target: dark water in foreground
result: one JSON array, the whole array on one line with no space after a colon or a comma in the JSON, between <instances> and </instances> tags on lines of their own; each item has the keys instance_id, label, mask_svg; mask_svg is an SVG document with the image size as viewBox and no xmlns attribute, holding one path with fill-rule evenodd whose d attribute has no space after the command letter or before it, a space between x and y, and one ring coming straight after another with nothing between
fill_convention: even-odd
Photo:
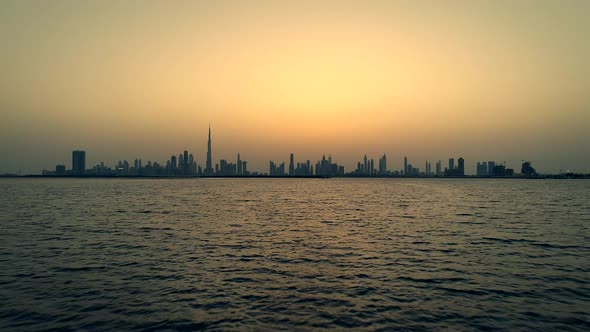
<instances>
[{"instance_id":1,"label":"dark water in foreground","mask_svg":"<svg viewBox=\"0 0 590 332\"><path fill-rule=\"evenodd\" d=\"M212 329L301 330L328 328L435 330L590 330L590 180L530 180L275 179L118 180L114 179L0 179L0 330L143 330L160 329L179 330Z\"/></svg>"}]
</instances>

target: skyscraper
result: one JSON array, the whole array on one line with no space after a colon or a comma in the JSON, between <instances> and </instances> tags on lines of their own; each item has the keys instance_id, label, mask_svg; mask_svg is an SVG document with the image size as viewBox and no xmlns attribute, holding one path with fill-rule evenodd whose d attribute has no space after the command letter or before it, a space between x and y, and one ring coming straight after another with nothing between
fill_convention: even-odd
<instances>
[{"instance_id":1,"label":"skyscraper","mask_svg":"<svg viewBox=\"0 0 590 332\"><path fill-rule=\"evenodd\" d=\"M189 157L188 151L186 150L184 150L183 157L182 171L184 175L188 175Z\"/></svg>"},{"instance_id":2,"label":"skyscraper","mask_svg":"<svg viewBox=\"0 0 590 332\"><path fill-rule=\"evenodd\" d=\"M85 170L85 151L81 150L76 150L72 152L72 171L74 175L80 175L84 174Z\"/></svg>"},{"instance_id":3,"label":"skyscraper","mask_svg":"<svg viewBox=\"0 0 590 332\"><path fill-rule=\"evenodd\" d=\"M212 161L211 141L211 130L209 125L208 140L208 147L207 152L206 167L203 173L207 176L212 176L213 174Z\"/></svg>"},{"instance_id":4,"label":"skyscraper","mask_svg":"<svg viewBox=\"0 0 590 332\"><path fill-rule=\"evenodd\" d=\"M485 162L477 162L477 176L486 176L488 175L487 168L487 163Z\"/></svg>"},{"instance_id":5,"label":"skyscraper","mask_svg":"<svg viewBox=\"0 0 590 332\"><path fill-rule=\"evenodd\" d=\"M452 173L455 168L454 162L454 158L449 158L449 168L448 168L451 173Z\"/></svg>"},{"instance_id":6,"label":"skyscraper","mask_svg":"<svg viewBox=\"0 0 590 332\"><path fill-rule=\"evenodd\" d=\"M403 172L404 176L408 176L408 166L407 157L404 157L404 167Z\"/></svg>"},{"instance_id":7,"label":"skyscraper","mask_svg":"<svg viewBox=\"0 0 590 332\"><path fill-rule=\"evenodd\" d=\"M175 155L172 155L170 159L171 164L171 168L174 172L176 170L177 166L177 159Z\"/></svg>"},{"instance_id":8,"label":"skyscraper","mask_svg":"<svg viewBox=\"0 0 590 332\"><path fill-rule=\"evenodd\" d=\"M488 174L487 175L491 176L495 175L494 172L494 168L496 165L494 161L488 161L487 164L487 170Z\"/></svg>"},{"instance_id":9,"label":"skyscraper","mask_svg":"<svg viewBox=\"0 0 590 332\"><path fill-rule=\"evenodd\" d=\"M294 172L295 171L294 164L294 155L292 152L290 155L289 172L289 176L293 176L295 175Z\"/></svg>"},{"instance_id":10,"label":"skyscraper","mask_svg":"<svg viewBox=\"0 0 590 332\"><path fill-rule=\"evenodd\" d=\"M275 174L276 172L276 165L271 159L269 162L269 175L272 176L277 175Z\"/></svg>"},{"instance_id":11,"label":"skyscraper","mask_svg":"<svg viewBox=\"0 0 590 332\"><path fill-rule=\"evenodd\" d=\"M386 159L386 155L384 154L379 160L379 175L386 175L387 171Z\"/></svg>"},{"instance_id":12,"label":"skyscraper","mask_svg":"<svg viewBox=\"0 0 590 332\"><path fill-rule=\"evenodd\" d=\"M464 176L465 175L464 168L464 160L461 156L458 160L458 165L456 175L460 176Z\"/></svg>"},{"instance_id":13,"label":"skyscraper","mask_svg":"<svg viewBox=\"0 0 590 332\"><path fill-rule=\"evenodd\" d=\"M237 175L243 175L243 169L242 162L240 157L240 153L238 151L237 158Z\"/></svg>"}]
</instances>

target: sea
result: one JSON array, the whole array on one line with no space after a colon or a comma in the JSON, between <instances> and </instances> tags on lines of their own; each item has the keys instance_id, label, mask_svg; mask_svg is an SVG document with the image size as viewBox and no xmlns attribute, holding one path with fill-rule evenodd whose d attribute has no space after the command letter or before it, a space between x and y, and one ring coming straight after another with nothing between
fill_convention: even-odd
<instances>
[{"instance_id":1,"label":"sea","mask_svg":"<svg viewBox=\"0 0 590 332\"><path fill-rule=\"evenodd\" d=\"M191 331L195 330L302 331L335 329L399 331L590 331L590 180L336 178L326 179L221 179L68 179L18 178L0 180L0 331Z\"/></svg>"}]
</instances>

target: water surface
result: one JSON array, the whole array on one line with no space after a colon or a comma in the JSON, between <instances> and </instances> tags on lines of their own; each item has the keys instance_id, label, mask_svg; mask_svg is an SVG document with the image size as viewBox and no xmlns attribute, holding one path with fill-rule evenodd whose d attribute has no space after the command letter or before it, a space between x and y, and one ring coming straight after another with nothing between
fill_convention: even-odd
<instances>
[{"instance_id":1,"label":"water surface","mask_svg":"<svg viewBox=\"0 0 590 332\"><path fill-rule=\"evenodd\" d=\"M361 179L1 179L0 188L0 330L171 330L219 329L300 330L331 328L433 330L551 330L590 331L590 180Z\"/></svg>"}]
</instances>

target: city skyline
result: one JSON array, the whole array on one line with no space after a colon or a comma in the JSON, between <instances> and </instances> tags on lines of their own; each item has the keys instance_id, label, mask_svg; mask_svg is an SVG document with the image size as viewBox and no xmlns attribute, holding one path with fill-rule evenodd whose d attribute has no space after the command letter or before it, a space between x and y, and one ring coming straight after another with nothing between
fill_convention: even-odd
<instances>
[{"instance_id":1,"label":"city skyline","mask_svg":"<svg viewBox=\"0 0 590 332\"><path fill-rule=\"evenodd\" d=\"M65 163L56 164L54 170L43 169L42 175L75 176L89 175L100 176L198 176L202 177L223 176L295 176L299 177L316 176L326 177L343 176L413 177L440 177L487 176L498 177L520 175L551 175L571 173L569 169L558 173L538 171L533 166L533 161L523 159L520 170L515 169L517 165L510 165L503 161L490 160L486 161L476 161L476 169L475 173L468 172L464 157L458 157L456 164L454 157L449 157L445 167L441 159L435 161L435 169L433 170L431 160L424 160L424 168L420 168L419 163L412 164L407 156L403 156L403 166L399 169L394 166L388 167L388 158L386 152L377 159L366 155L356 163L356 168L347 168L333 159L331 154L324 154L315 162L309 159L305 160L296 159L294 153L290 153L287 162L281 160L275 161L270 158L267 170L248 168L248 161L243 159L238 151L235 159L215 159L213 153L213 143L210 123L208 127L206 160L200 165L196 157L196 152L185 150L178 155L174 154L163 162L159 161L136 158L130 163L127 158L111 164L103 162L86 164L86 150L72 150L71 168Z\"/></svg>"},{"instance_id":2,"label":"city skyline","mask_svg":"<svg viewBox=\"0 0 590 332\"><path fill-rule=\"evenodd\" d=\"M451 174L446 174L446 170L456 170L455 158L464 160L463 156L436 158L426 158L421 161L403 154L396 156L386 153L376 154L364 153L364 157L356 161L339 161L339 165L346 170L341 174L374 175L383 175L388 174L393 176L395 171L406 172L406 175L395 174L395 176L420 175L454 176ZM233 158L225 153L218 159L214 159L211 126L209 122L207 138L206 150L201 151L185 149L180 151L180 155L174 155L170 158L143 158L139 156L114 160L102 160L96 157L88 159L87 165L110 167L117 168L123 162L135 161L140 163L153 162L160 166L165 166L166 162L176 165L180 168L183 160L188 160L190 155L190 163L194 163L195 173L189 175L208 176L219 176L220 163L228 162L235 167L236 174L230 175L245 175L237 172L241 166L240 151L235 152ZM576 169L562 168L558 171L544 170L538 167L539 161L530 159L510 160L483 157L462 165L462 175L493 175L492 168L498 164L512 170L518 169L520 164L525 162L534 163L540 174L590 173L590 168L577 170ZM276 157L250 164L249 171L255 175L273 175L268 168L268 162L277 167L283 166L282 175L289 175L295 173L295 166L301 162L313 163L311 169L315 166L313 160L320 162L328 156L331 164L332 153L322 153L321 159L317 156L301 160L294 160L295 153L287 152ZM55 163L56 167L62 167L73 172L69 175L81 175L81 170L74 165L80 159L79 155L83 154L86 161L86 150L78 148L72 151L72 159L68 162L63 161ZM51 171L46 164L39 172L0 172L0 174L35 175ZM298 170L303 175L314 175ZM370 168L376 173L364 171ZM436 167L433 171L432 164L433 160ZM204 155L205 159L197 157ZM449 160L443 164L443 160Z\"/></svg>"},{"instance_id":3,"label":"city skyline","mask_svg":"<svg viewBox=\"0 0 590 332\"><path fill-rule=\"evenodd\" d=\"M589 331L590 278L590 0L295 0L0 0L0 18L0 256L3 262L0 331L75 330L237 330L313 330Z\"/></svg>"},{"instance_id":4,"label":"city skyline","mask_svg":"<svg viewBox=\"0 0 590 332\"><path fill-rule=\"evenodd\" d=\"M287 3L278 1L120 2L108 0L79 3L68 0L32 3L10 0L0 3L1 67L0 88L0 173L38 173L49 164L63 163L74 149L89 150L88 160L112 162L135 155L152 160L164 160L171 151L193 150L201 163L207 150L203 140L210 120L218 135L214 152L219 158L232 159L237 151L250 160L252 169L266 169L268 159L281 160L291 152L307 161L329 152L350 170L363 155L394 157L388 163L400 168L400 157L406 155L423 169L425 160L443 160L460 155L468 161L495 160L513 164L532 159L540 170L556 173L562 170L589 172L590 100L586 87L590 85L590 45L587 41L589 1L574 0L564 3L547 0L510 2L457 0L451 4L428 0L405 2L375 1L345 3L326 1ZM467 162L466 172L476 173L475 163Z\"/></svg>"}]
</instances>

